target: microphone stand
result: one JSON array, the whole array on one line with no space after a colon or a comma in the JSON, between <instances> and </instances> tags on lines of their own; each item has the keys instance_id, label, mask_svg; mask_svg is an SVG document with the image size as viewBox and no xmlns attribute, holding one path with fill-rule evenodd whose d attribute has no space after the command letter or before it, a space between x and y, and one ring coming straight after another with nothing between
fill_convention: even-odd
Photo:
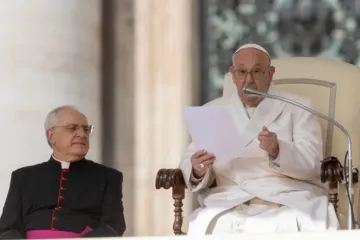
<instances>
[{"instance_id":1,"label":"microphone stand","mask_svg":"<svg viewBox=\"0 0 360 240\"><path fill-rule=\"evenodd\" d=\"M353 168L352 163L352 142L349 134L347 130L339 123L335 120L302 104L292 100L279 96L271 94L261 92L248 88L244 87L243 90L245 94L250 95L258 96L260 97L274 99L282 101L298 107L315 115L333 124L339 128L345 135L347 139L348 145L347 143L348 153L347 157L348 163L348 192L349 196L348 209L348 228L349 230L353 229L353 220L352 215L353 211L352 206L354 192L353 191L353 179L352 172ZM346 183L346 173L344 177Z\"/></svg>"}]
</instances>

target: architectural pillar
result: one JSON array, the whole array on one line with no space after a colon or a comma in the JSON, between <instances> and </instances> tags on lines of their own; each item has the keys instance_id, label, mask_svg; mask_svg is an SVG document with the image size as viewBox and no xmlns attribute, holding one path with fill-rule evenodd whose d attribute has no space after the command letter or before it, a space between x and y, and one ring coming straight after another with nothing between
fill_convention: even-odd
<instances>
[{"instance_id":1,"label":"architectural pillar","mask_svg":"<svg viewBox=\"0 0 360 240\"><path fill-rule=\"evenodd\" d=\"M103 15L104 19L103 40L104 91L105 95L103 100L105 121L103 126L104 130L104 160L106 164L120 170L124 173L123 196L127 228L125 235L130 236L146 236L173 235L172 228L174 217L171 190L155 190L155 179L157 171L161 168L174 168L178 167L181 155L187 144L187 135L182 121L181 106L194 104L197 90L197 33L195 17L197 2L192 0L104 0ZM192 203L188 194L188 198L184 203L185 213L188 213Z\"/></svg>"},{"instance_id":2,"label":"architectural pillar","mask_svg":"<svg viewBox=\"0 0 360 240\"><path fill-rule=\"evenodd\" d=\"M134 212L136 208L134 190L136 178L135 171L136 166L135 161L135 150L134 133L136 126L134 121L135 117L134 113L135 109L134 100L137 93L134 87L134 75L135 67L134 65L135 53L134 35L135 31L134 14L135 0L103 0L102 14L103 18L102 41L102 66L103 114L104 118L103 125L103 159L105 164L120 170L123 174L123 199L126 227L125 236L133 236L135 233L134 229L140 216L136 216Z\"/></svg>"},{"instance_id":3,"label":"architectural pillar","mask_svg":"<svg viewBox=\"0 0 360 240\"><path fill-rule=\"evenodd\" d=\"M134 139L135 145L134 172L136 177L134 194L136 225L133 232L137 235L173 235L172 226L174 218L173 201L170 190L155 190L155 178L157 171L161 168L177 168L181 156L188 143L187 132L184 126L181 112L181 108L186 105L192 105L196 99L197 87L197 33L195 17L197 1L189 0L137 0L135 7L135 20L136 24L135 41L135 70L134 81L135 97L134 101L135 131ZM184 203L185 215L189 213L191 206L189 195Z\"/></svg>"},{"instance_id":4,"label":"architectural pillar","mask_svg":"<svg viewBox=\"0 0 360 240\"><path fill-rule=\"evenodd\" d=\"M2 0L0 10L0 71L1 75L0 104L1 117L0 121L1 135L0 140L1 146L0 157L1 161L0 176L0 206L1 210L8 190L11 171L23 166L39 163L48 160L51 151L46 142L44 128L44 122L47 112L60 105L69 104L76 106L86 114L89 120L95 127L91 140L91 150L88 156L95 161L99 161L101 156L100 60L100 33L101 23L100 0L66 0L60 1L38 0L25 1L15 0Z\"/></svg>"}]
</instances>

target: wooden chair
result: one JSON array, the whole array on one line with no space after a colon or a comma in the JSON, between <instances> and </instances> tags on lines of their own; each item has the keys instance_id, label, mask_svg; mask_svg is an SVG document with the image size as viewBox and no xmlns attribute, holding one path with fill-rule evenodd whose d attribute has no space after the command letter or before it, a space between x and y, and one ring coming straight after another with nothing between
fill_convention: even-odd
<instances>
[{"instance_id":1,"label":"wooden chair","mask_svg":"<svg viewBox=\"0 0 360 240\"><path fill-rule=\"evenodd\" d=\"M277 60L273 60L272 64L276 67L273 83L281 90L295 93L306 97L312 99L317 110L334 118L344 126L349 132L351 136L353 144L353 182L357 184L358 178L358 170L354 167L359 165L359 159L360 153L357 147L360 143L360 124L359 120L360 108L360 68L356 66L339 61L316 58L310 58L300 57ZM339 200L339 190L343 191L343 183L344 177L342 173L342 162L347 149L347 144L346 139L338 129L321 118L320 122L323 134L324 146L324 154L327 158L322 162L321 173L321 180L329 184L329 201L333 204L339 215L343 212L347 210L347 203L346 194L340 194L340 205L338 204ZM181 230L183 220L182 209L186 186L181 170L177 168L175 169L162 169L158 171L156 178L156 189L172 189L172 196L174 200L174 209L175 217L173 225L173 230L176 235L186 234ZM236 89L232 81L231 76L228 72L225 76L223 92L223 98L228 98ZM355 215L357 215L357 197L355 197L354 205ZM341 226L346 218L340 219Z\"/></svg>"}]
</instances>

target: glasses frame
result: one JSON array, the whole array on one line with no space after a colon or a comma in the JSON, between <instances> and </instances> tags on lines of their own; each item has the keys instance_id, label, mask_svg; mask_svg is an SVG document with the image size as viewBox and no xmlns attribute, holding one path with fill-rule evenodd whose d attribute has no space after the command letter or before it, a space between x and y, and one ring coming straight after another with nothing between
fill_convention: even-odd
<instances>
[{"instance_id":1,"label":"glasses frame","mask_svg":"<svg viewBox=\"0 0 360 240\"><path fill-rule=\"evenodd\" d=\"M254 77L254 71L252 70L248 71L248 70L236 68L234 66L233 73L234 71L234 76L239 79L246 79L246 77L247 77L249 73L252 79L259 79L265 76L266 71L269 69L270 65L267 66L267 67L259 72L261 75L262 76ZM245 76L237 76L238 74L236 73L240 71L241 70L247 71L246 72Z\"/></svg>"},{"instance_id":2,"label":"glasses frame","mask_svg":"<svg viewBox=\"0 0 360 240\"><path fill-rule=\"evenodd\" d=\"M92 134L94 130L94 126L92 125L85 125L71 124L67 124L69 125L54 126L50 129L60 128L64 128L66 131L70 133L74 133L78 132L81 127L82 129L83 127L83 131L87 134L90 135ZM68 128L72 126L76 128L73 130L71 130ZM86 127L88 127L89 130L85 130L84 128Z\"/></svg>"}]
</instances>

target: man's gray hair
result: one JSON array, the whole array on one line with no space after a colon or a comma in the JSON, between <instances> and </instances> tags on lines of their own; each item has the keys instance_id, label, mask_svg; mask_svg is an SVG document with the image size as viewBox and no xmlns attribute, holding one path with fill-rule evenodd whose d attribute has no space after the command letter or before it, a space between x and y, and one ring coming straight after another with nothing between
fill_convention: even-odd
<instances>
[{"instance_id":1,"label":"man's gray hair","mask_svg":"<svg viewBox=\"0 0 360 240\"><path fill-rule=\"evenodd\" d=\"M78 111L74 106L68 105L62 105L64 106L60 106L50 111L47 115L45 119L44 127L45 131L46 138L48 143L51 148L52 146L48 138L48 136L47 131L55 126L56 126L57 116L58 112L67 109L72 109Z\"/></svg>"}]
</instances>

